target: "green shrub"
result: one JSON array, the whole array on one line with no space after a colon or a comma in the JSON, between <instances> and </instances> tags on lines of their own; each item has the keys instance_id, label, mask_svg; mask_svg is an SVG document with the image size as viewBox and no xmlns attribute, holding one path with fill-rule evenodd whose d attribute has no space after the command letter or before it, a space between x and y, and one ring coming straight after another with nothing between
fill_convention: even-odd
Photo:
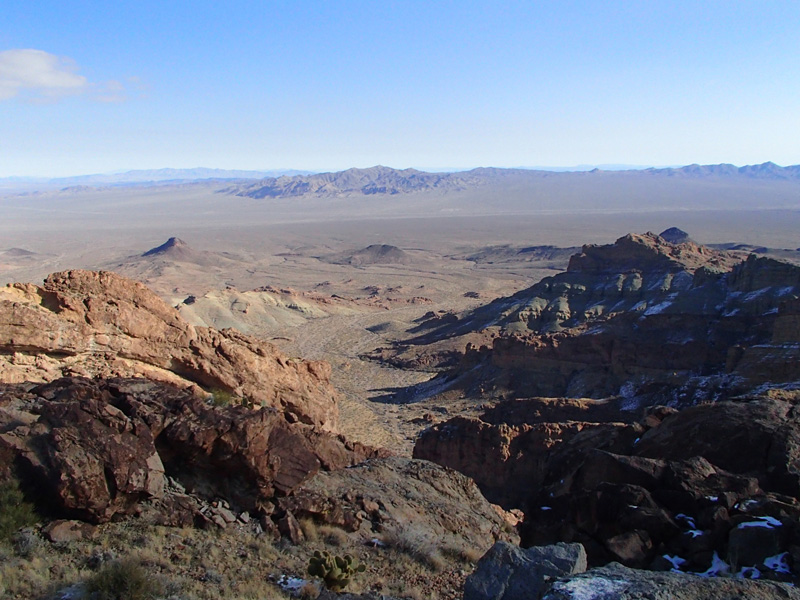
<instances>
[{"instance_id":1,"label":"green shrub","mask_svg":"<svg viewBox=\"0 0 800 600\"><path fill-rule=\"evenodd\" d=\"M32 504L26 502L15 478L0 482L0 541L8 541L15 532L21 528L34 524L38 520Z\"/></svg>"},{"instance_id":2,"label":"green shrub","mask_svg":"<svg viewBox=\"0 0 800 600\"><path fill-rule=\"evenodd\" d=\"M226 407L232 405L237 398L233 393L227 390L220 389L216 389L211 392L210 400L213 406L220 407Z\"/></svg>"},{"instance_id":3,"label":"green shrub","mask_svg":"<svg viewBox=\"0 0 800 600\"><path fill-rule=\"evenodd\" d=\"M159 578L152 576L138 560L129 558L109 563L85 583L87 597L96 600L154 600L163 594L164 589Z\"/></svg>"}]
</instances>

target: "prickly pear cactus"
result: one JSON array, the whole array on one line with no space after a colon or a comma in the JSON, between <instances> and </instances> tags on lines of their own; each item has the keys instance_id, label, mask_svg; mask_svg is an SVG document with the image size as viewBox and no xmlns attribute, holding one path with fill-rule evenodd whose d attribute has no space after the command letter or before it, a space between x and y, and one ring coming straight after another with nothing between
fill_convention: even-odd
<instances>
[{"instance_id":1,"label":"prickly pear cactus","mask_svg":"<svg viewBox=\"0 0 800 600\"><path fill-rule=\"evenodd\" d=\"M336 592L342 591L350 582L353 576L357 573L363 572L367 569L364 564L360 564L349 554L343 557L333 555L326 551L315 551L313 557L309 560L308 573L311 575L322 579L326 587L330 590Z\"/></svg>"}]
</instances>

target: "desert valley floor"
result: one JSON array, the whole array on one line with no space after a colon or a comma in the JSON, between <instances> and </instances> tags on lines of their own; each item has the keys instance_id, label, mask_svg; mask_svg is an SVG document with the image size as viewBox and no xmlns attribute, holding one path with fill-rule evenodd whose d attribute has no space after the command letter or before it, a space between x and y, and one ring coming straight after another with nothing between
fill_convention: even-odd
<instances>
[{"instance_id":1,"label":"desert valley floor","mask_svg":"<svg viewBox=\"0 0 800 600\"><path fill-rule=\"evenodd\" d=\"M400 369L362 357L370 351L413 336L414 322L430 311L458 313L526 288L546 276L565 270L570 255L584 244L607 244L628 233L681 228L702 244L733 243L787 250L791 260L800 242L800 209L667 209L662 205L598 210L587 206L545 210L529 209L513 194L511 200L433 195L258 200L220 195L212 184L125 189L82 189L7 196L1 200L5 218L0 224L0 282L36 282L52 272L78 268L111 270L144 283L196 324L234 328L268 339L293 356L329 361L333 367L333 383L342 395L342 430L355 439L409 454L416 434L430 423L432 410L437 420L475 409L475 403L422 385L433 373ZM267 287L306 297L309 308L283 309L265 305L251 291ZM358 256L358 252L373 245L391 245L403 251L403 257ZM142 256L174 236L186 245ZM519 250L551 246L568 249L556 255ZM200 300L191 306L181 304L190 295Z\"/></svg>"},{"instance_id":2,"label":"desert valley floor","mask_svg":"<svg viewBox=\"0 0 800 600\"><path fill-rule=\"evenodd\" d=\"M0 589L14 590L15 598L74 598L126 555L182 592L169 598L286 598L276 583L286 574L316 598L321 585L303 580L318 548L355 555L364 568L349 567L358 598L494 598L481 587L509 561L556 560L571 565L552 576L573 575L559 588L547 573L536 574L548 599L585 598L584 590L626 581L627 599L656 589L665 598L800 597L790 584L800 571L800 411L800 203L795 175L766 180L744 174L741 185L688 168L684 174L508 175L497 187L399 193L259 197L233 194L241 188L218 182L8 191L0 196L0 284L0 308L0 465L51 516L0 546ZM717 583L684 583L696 574L725 576ZM531 198L515 177L533 177L538 187Z\"/></svg>"}]
</instances>

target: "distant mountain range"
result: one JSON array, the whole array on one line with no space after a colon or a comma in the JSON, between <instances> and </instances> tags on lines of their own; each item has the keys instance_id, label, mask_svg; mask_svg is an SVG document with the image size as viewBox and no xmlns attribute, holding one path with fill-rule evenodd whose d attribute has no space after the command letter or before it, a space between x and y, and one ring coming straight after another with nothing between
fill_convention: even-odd
<instances>
[{"instance_id":1,"label":"distant mountain range","mask_svg":"<svg viewBox=\"0 0 800 600\"><path fill-rule=\"evenodd\" d=\"M764 164L738 167L729 164L711 165L693 165L677 168L656 168L621 171L606 171L599 169L588 171L560 172L519 169L481 168L460 172L430 173L413 169L398 170L383 166L377 166L365 169L354 168L339 172L273 177L266 178L256 182L244 182L220 191L250 198L275 198L308 196L329 197L360 195L391 195L427 191L450 192L503 182L523 186L548 177L575 178L585 181L590 177L617 178L622 177L640 180L658 178L758 179L769 180L795 180L800 182L800 165L782 167L770 162Z\"/></svg>"},{"instance_id":2,"label":"distant mountain range","mask_svg":"<svg viewBox=\"0 0 800 600\"><path fill-rule=\"evenodd\" d=\"M250 170L233 170L206 168L176 169L169 168L150 170L134 170L118 173L96 174L54 178L16 177L0 178L0 184L37 185L45 185L49 187L94 186L142 184L168 182L180 183L184 182L208 180L248 180L271 177L303 175L311 172L291 169L258 171Z\"/></svg>"},{"instance_id":3,"label":"distant mountain range","mask_svg":"<svg viewBox=\"0 0 800 600\"><path fill-rule=\"evenodd\" d=\"M365 196L406 194L417 192L439 192L462 191L500 183L521 189L546 179L591 183L593 178L600 180L652 181L664 179L678 180L757 181L800 181L800 165L782 167L770 162L739 167L731 164L698 165L670 168L601 169L543 170L520 168L478 168L466 171L448 172L427 172L409 168L400 170L382 166L367 168L353 168L337 172L317 173L295 170L270 170L260 171L213 169L209 168L140 170L109 174L98 174L48 179L16 177L0 178L0 188L64 188L77 192L79 187L134 186L180 184L199 182L230 182L221 192L254 198Z\"/></svg>"}]
</instances>

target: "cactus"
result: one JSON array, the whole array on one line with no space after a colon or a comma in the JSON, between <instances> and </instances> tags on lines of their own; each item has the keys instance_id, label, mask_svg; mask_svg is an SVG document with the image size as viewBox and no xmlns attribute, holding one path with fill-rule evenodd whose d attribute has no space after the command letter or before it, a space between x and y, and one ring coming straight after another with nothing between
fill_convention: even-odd
<instances>
[{"instance_id":1,"label":"cactus","mask_svg":"<svg viewBox=\"0 0 800 600\"><path fill-rule=\"evenodd\" d=\"M333 555L326 551L315 551L314 556L309 560L308 573L313 576L321 578L328 589L335 592L340 592L349 584L352 577L357 573L363 572L367 569L364 564L358 564L356 560L349 554L343 557Z\"/></svg>"}]
</instances>

